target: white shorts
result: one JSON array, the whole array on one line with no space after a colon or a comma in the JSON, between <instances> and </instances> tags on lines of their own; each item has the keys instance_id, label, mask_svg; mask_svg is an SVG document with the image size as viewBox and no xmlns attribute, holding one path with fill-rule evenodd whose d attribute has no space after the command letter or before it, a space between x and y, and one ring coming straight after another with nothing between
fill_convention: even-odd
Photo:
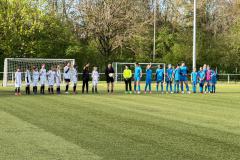
<instances>
[{"instance_id":1,"label":"white shorts","mask_svg":"<svg viewBox=\"0 0 240 160\"><path fill-rule=\"evenodd\" d=\"M33 81L33 84L32 82L33 87L39 86L38 85L38 81Z\"/></svg>"},{"instance_id":2,"label":"white shorts","mask_svg":"<svg viewBox=\"0 0 240 160\"><path fill-rule=\"evenodd\" d=\"M15 83L15 87L17 88L21 87L21 83Z\"/></svg>"},{"instance_id":3,"label":"white shorts","mask_svg":"<svg viewBox=\"0 0 240 160\"><path fill-rule=\"evenodd\" d=\"M98 80L93 80L92 83L93 86L97 86L98 82Z\"/></svg>"},{"instance_id":4,"label":"white shorts","mask_svg":"<svg viewBox=\"0 0 240 160\"><path fill-rule=\"evenodd\" d=\"M60 87L59 86L61 85L61 81L57 78L56 79L56 86Z\"/></svg>"},{"instance_id":5,"label":"white shorts","mask_svg":"<svg viewBox=\"0 0 240 160\"><path fill-rule=\"evenodd\" d=\"M40 80L40 84L43 85L45 85L47 80L45 79L47 78L41 78Z\"/></svg>"}]
</instances>

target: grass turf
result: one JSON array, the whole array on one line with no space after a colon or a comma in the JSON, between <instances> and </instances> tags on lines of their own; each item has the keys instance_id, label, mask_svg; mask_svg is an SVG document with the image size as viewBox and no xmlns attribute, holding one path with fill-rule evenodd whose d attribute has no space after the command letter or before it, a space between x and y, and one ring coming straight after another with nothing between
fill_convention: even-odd
<instances>
[{"instance_id":1,"label":"grass turf","mask_svg":"<svg viewBox=\"0 0 240 160\"><path fill-rule=\"evenodd\" d=\"M113 95L107 95L103 84L100 84L100 95L67 95L23 96L17 97L13 96L12 88L0 88L0 160L96 160L100 159L107 160L156 160L160 159L167 160L235 160L240 159L240 85L222 85L217 88L218 93L209 95L194 94L188 95L159 95L154 93L151 95L125 95L123 89L123 85L118 85L117 92Z\"/></svg>"}]
</instances>

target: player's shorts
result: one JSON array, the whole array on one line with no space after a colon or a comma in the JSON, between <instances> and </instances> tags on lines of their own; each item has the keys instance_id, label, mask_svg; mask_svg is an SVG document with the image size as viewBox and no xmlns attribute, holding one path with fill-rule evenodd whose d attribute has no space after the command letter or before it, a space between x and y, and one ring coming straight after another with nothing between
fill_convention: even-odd
<instances>
[{"instance_id":1,"label":"player's shorts","mask_svg":"<svg viewBox=\"0 0 240 160\"><path fill-rule=\"evenodd\" d=\"M175 85L177 83L179 83L179 80L174 80Z\"/></svg>"},{"instance_id":2,"label":"player's shorts","mask_svg":"<svg viewBox=\"0 0 240 160\"><path fill-rule=\"evenodd\" d=\"M211 83L211 80L206 80L206 83Z\"/></svg>"},{"instance_id":3,"label":"player's shorts","mask_svg":"<svg viewBox=\"0 0 240 160\"><path fill-rule=\"evenodd\" d=\"M163 79L159 79L155 82L159 83L163 83L164 80Z\"/></svg>"},{"instance_id":4,"label":"player's shorts","mask_svg":"<svg viewBox=\"0 0 240 160\"><path fill-rule=\"evenodd\" d=\"M193 81L192 84L193 85L197 85L197 81Z\"/></svg>"},{"instance_id":5,"label":"player's shorts","mask_svg":"<svg viewBox=\"0 0 240 160\"><path fill-rule=\"evenodd\" d=\"M70 82L70 79L65 79L65 82L68 83Z\"/></svg>"},{"instance_id":6,"label":"player's shorts","mask_svg":"<svg viewBox=\"0 0 240 160\"><path fill-rule=\"evenodd\" d=\"M48 81L44 78L40 78L40 83L41 85L45 85L47 82Z\"/></svg>"},{"instance_id":7,"label":"player's shorts","mask_svg":"<svg viewBox=\"0 0 240 160\"><path fill-rule=\"evenodd\" d=\"M152 80L146 80L146 84L151 84L152 82Z\"/></svg>"},{"instance_id":8,"label":"player's shorts","mask_svg":"<svg viewBox=\"0 0 240 160\"><path fill-rule=\"evenodd\" d=\"M166 82L168 83L171 83L172 81L172 79L168 78L166 78Z\"/></svg>"},{"instance_id":9,"label":"player's shorts","mask_svg":"<svg viewBox=\"0 0 240 160\"><path fill-rule=\"evenodd\" d=\"M187 81L188 81L188 77L186 76L181 76L180 81L184 82Z\"/></svg>"},{"instance_id":10,"label":"player's shorts","mask_svg":"<svg viewBox=\"0 0 240 160\"><path fill-rule=\"evenodd\" d=\"M204 85L205 81L206 80L201 80L203 81L199 81L199 85L200 84Z\"/></svg>"},{"instance_id":11,"label":"player's shorts","mask_svg":"<svg viewBox=\"0 0 240 160\"><path fill-rule=\"evenodd\" d=\"M139 77L134 77L134 81L140 81L142 79Z\"/></svg>"},{"instance_id":12,"label":"player's shorts","mask_svg":"<svg viewBox=\"0 0 240 160\"><path fill-rule=\"evenodd\" d=\"M98 80L92 80L92 84L93 86L97 86L98 82Z\"/></svg>"},{"instance_id":13,"label":"player's shorts","mask_svg":"<svg viewBox=\"0 0 240 160\"><path fill-rule=\"evenodd\" d=\"M107 83L113 83L114 82L114 78L112 77L108 77L110 78L107 78L106 82L107 80Z\"/></svg>"}]
</instances>

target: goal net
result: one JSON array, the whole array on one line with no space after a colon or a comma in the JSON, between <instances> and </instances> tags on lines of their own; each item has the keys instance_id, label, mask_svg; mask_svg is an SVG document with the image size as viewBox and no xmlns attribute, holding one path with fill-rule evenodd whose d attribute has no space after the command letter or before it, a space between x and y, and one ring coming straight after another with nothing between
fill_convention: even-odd
<instances>
[{"instance_id":1,"label":"goal net","mask_svg":"<svg viewBox=\"0 0 240 160\"><path fill-rule=\"evenodd\" d=\"M115 72L115 80L116 82L121 81L125 80L124 79L123 76L123 72L125 68L126 65L128 65L132 71L134 77L134 75L135 63L134 63L114 62L113 65ZM155 73L157 68L158 68L158 65L162 66L162 67L164 70L164 75L165 73L165 63L151 63L152 67L151 68L153 72L153 74ZM143 75L142 80L145 80L146 74L146 68L148 64L151 64L149 63L139 63L142 69L142 71Z\"/></svg>"},{"instance_id":2,"label":"goal net","mask_svg":"<svg viewBox=\"0 0 240 160\"><path fill-rule=\"evenodd\" d=\"M26 68L28 65L31 69L34 65L35 66L39 69L40 69L42 64L45 64L46 66L46 70L47 70L53 66L60 65L63 70L64 65L69 62L70 63L74 65L75 64L75 60L73 59L47 59L29 58L6 58L4 62L4 68L3 83L3 87L10 86L14 85L14 78L17 67L20 67L22 72L24 73L26 69ZM22 75L22 80L24 81L25 74Z\"/></svg>"}]
</instances>

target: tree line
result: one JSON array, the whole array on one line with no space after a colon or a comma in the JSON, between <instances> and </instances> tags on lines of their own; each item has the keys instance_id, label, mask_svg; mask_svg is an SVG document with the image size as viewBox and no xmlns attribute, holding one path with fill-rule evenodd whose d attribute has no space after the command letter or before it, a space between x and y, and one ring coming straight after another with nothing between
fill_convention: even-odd
<instances>
[{"instance_id":1,"label":"tree line","mask_svg":"<svg viewBox=\"0 0 240 160\"><path fill-rule=\"evenodd\" d=\"M74 58L79 66L83 66L86 62L103 67L106 63L115 61L122 62L153 62L153 42L154 0L46 0L0 0L0 58L2 62L0 67L3 71L3 61L5 57L40 58ZM198 2L197 9L197 65L199 66L205 63L217 68L223 73L239 73L240 67L240 3L236 0L203 0ZM156 0L156 58L155 62L161 62L175 64L184 61L190 66L192 63L192 54L193 0Z\"/></svg>"}]
</instances>

